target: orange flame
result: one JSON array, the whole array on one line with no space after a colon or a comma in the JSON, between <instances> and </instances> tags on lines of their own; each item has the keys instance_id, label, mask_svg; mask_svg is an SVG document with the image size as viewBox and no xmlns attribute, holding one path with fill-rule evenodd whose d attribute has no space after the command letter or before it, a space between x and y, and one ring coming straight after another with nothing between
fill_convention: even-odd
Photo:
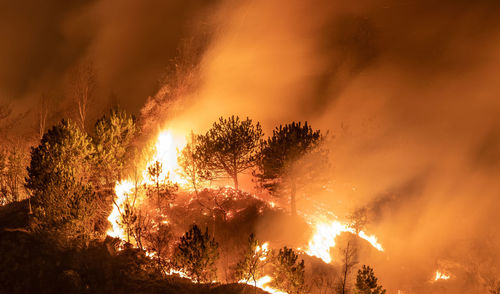
<instances>
[{"instance_id":1,"label":"orange flame","mask_svg":"<svg viewBox=\"0 0 500 294\"><path fill-rule=\"evenodd\" d=\"M117 198L114 203L113 209L107 219L111 223L112 227L107 231L107 235L112 236L110 237L120 238L121 240L125 240L125 234L123 229L120 225L119 220L120 222L120 211L127 197L127 195L131 193L134 186L131 181L124 180L117 183L115 187L115 191Z\"/></svg>"},{"instance_id":2,"label":"orange flame","mask_svg":"<svg viewBox=\"0 0 500 294\"><path fill-rule=\"evenodd\" d=\"M170 130L164 130L158 135L155 146L154 154L144 168L142 173L143 177L143 181L138 185L147 184L152 184L147 171L147 166L148 166L157 161L161 163L162 167L162 173L160 174L160 178L165 178L168 176L170 181L180 184L185 184L185 180L180 177L178 172L179 168L177 161L177 154L186 144L186 140L181 136L176 134ZM134 187L133 182L129 180L123 180L116 183L115 187L116 199L111 214L107 217L112 226L107 232L108 236L119 238L125 240L125 233L120 224L120 212L123 208L124 203L127 198L127 195L131 193Z\"/></svg>"},{"instance_id":3,"label":"orange flame","mask_svg":"<svg viewBox=\"0 0 500 294\"><path fill-rule=\"evenodd\" d=\"M321 222L314 224L315 232L313 236L310 240L306 250L306 254L320 258L326 263L330 263L332 260L330 249L336 246L335 240L337 236L344 232L348 232L353 234L357 234L355 230L346 224L343 224L338 221L332 221L328 222ZM363 230L358 233L359 237L367 241L375 248L380 251L384 251L383 247L378 241L376 236L366 234Z\"/></svg>"},{"instance_id":4,"label":"orange flame","mask_svg":"<svg viewBox=\"0 0 500 294\"><path fill-rule=\"evenodd\" d=\"M435 276L434 281L443 280L449 280L451 276L449 274L442 272L438 270L435 272Z\"/></svg>"},{"instance_id":5,"label":"orange flame","mask_svg":"<svg viewBox=\"0 0 500 294\"><path fill-rule=\"evenodd\" d=\"M249 284L248 285L254 286L270 293L281 294L288 294L285 292L283 292L274 288L270 287L268 284L272 281L272 277L271 277L267 275L258 279L254 282L247 280L241 280L237 283ZM269 242L257 246L255 250L255 253L254 258L259 252L262 256L258 258L260 259L259 260L263 261L267 259L269 252L270 254L269 247Z\"/></svg>"},{"instance_id":6,"label":"orange flame","mask_svg":"<svg viewBox=\"0 0 500 294\"><path fill-rule=\"evenodd\" d=\"M158 135L154 149L155 149L155 153L149 161L147 165L148 166L157 161L161 163L162 167L162 171L159 178L164 178L169 177L169 180L175 183L182 184L186 184L186 180L179 175L180 168L177 161L178 153L186 146L186 139L182 136L169 129L164 131L163 131ZM150 184L148 175L147 166L143 172L143 176L149 185Z\"/></svg>"},{"instance_id":7,"label":"orange flame","mask_svg":"<svg viewBox=\"0 0 500 294\"><path fill-rule=\"evenodd\" d=\"M237 283L242 283L254 286L263 290L270 293L279 294L288 294L285 292L283 292L269 286L268 285L271 281L272 283L272 278L269 276L267 275L260 278L254 283L245 280L241 280Z\"/></svg>"}]
</instances>

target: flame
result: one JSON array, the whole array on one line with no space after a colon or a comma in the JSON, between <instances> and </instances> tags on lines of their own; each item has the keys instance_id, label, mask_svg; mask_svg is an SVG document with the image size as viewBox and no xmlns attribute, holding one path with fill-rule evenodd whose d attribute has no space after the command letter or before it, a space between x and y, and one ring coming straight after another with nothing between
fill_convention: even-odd
<instances>
[{"instance_id":1,"label":"flame","mask_svg":"<svg viewBox=\"0 0 500 294\"><path fill-rule=\"evenodd\" d=\"M375 248L379 251L383 252L384 250L382 246L378 241L378 238L374 235L367 235L364 231L360 231L358 234L359 237L367 241L368 242Z\"/></svg>"},{"instance_id":2,"label":"flame","mask_svg":"<svg viewBox=\"0 0 500 294\"><path fill-rule=\"evenodd\" d=\"M255 286L267 292L277 294L288 294L267 285L271 282L272 282L272 277L271 277L267 275L258 279L255 283L245 280L241 280L237 283L249 284L247 285Z\"/></svg>"},{"instance_id":3,"label":"flame","mask_svg":"<svg viewBox=\"0 0 500 294\"><path fill-rule=\"evenodd\" d=\"M164 178L169 177L169 180L175 183L181 184L185 184L188 182L180 176L179 173L180 168L177 161L178 153L181 150L186 146L186 140L184 136L178 135L170 129L163 131L158 135L155 146L155 153L147 165L148 166L157 161L161 163L162 167L162 173L160 174L160 178ZM149 179L147 172L147 168L145 168L143 174L145 180Z\"/></svg>"},{"instance_id":4,"label":"flame","mask_svg":"<svg viewBox=\"0 0 500 294\"><path fill-rule=\"evenodd\" d=\"M147 167L148 166L157 161L161 163L162 167L162 173L160 174L160 178L165 178L168 176L170 181L180 184L184 184L187 182L182 179L178 172L180 167L178 166L177 159L178 151L182 149L186 145L186 141L184 137L177 135L171 130L167 129L167 130L160 132L155 143L154 154L143 169L143 181L139 185L152 183L148 176ZM125 233L120 224L120 213L123 208L123 204L127 198L127 194L131 193L134 187L133 181L128 180L123 180L116 183L115 188L116 199L111 213L108 217L108 221L111 223L112 227L107 231L107 235L125 240Z\"/></svg>"},{"instance_id":5,"label":"flame","mask_svg":"<svg viewBox=\"0 0 500 294\"><path fill-rule=\"evenodd\" d=\"M255 252L257 254L262 251L262 256L258 258L262 261L266 260L269 252L268 245L269 247L269 242L265 242L262 246L257 246Z\"/></svg>"},{"instance_id":6,"label":"flame","mask_svg":"<svg viewBox=\"0 0 500 294\"><path fill-rule=\"evenodd\" d=\"M270 293L281 294L288 294L285 292L283 292L274 288L273 288L268 285L273 280L271 276L266 275L258 279L254 282L247 280L241 280L237 282L240 283L247 284L253 286L254 286ZM267 259L269 252L270 254L269 247L269 242L265 242L264 244L256 246L255 250L254 254L255 253L254 257L255 257L260 254L259 260L263 261Z\"/></svg>"},{"instance_id":7,"label":"flame","mask_svg":"<svg viewBox=\"0 0 500 294\"><path fill-rule=\"evenodd\" d=\"M112 227L107 231L107 235L124 240L125 238L125 234L119 223L120 219L120 209L127 198L127 195L131 193L134 185L131 181L125 180L124 181L118 182L115 187L115 192L117 197L114 203L113 209L107 219L111 223Z\"/></svg>"},{"instance_id":8,"label":"flame","mask_svg":"<svg viewBox=\"0 0 500 294\"><path fill-rule=\"evenodd\" d=\"M177 162L178 153L186 144L186 139L182 136L176 135L172 130L168 129L159 133L154 147L155 150L154 154L143 169L143 181L139 184L153 184L147 173L147 167L157 161L161 163L162 167L160 178L167 178L173 182L184 186L187 182L180 176L179 171L180 168ZM337 221L308 221L315 229L315 233L309 242L306 252L309 255L318 257L327 263L331 262L330 248L335 247L335 238L339 235L344 232L356 233L354 229ZM111 213L108 218L112 226L107 233L110 236L119 238L125 240L125 233L120 224L120 213L128 194L132 193L134 186L133 182L128 180L123 180L116 183L115 189L116 197L115 204ZM267 292L280 294L284 293L267 285L272 281L271 277L266 275L256 281L257 287ZM363 231L359 231L358 236L367 241L379 251L383 251L383 248L374 235L368 235ZM255 253L262 255L258 258L263 261L267 258L269 243L267 242L257 247ZM171 270L168 274L176 274L182 277L188 277L185 273ZM243 280L238 283L245 283L253 286L256 284ZM445 275L440 275L439 279L447 279L450 277ZM274 208L276 204L270 201L270 206ZM437 280L439 275L435 275Z\"/></svg>"},{"instance_id":9,"label":"flame","mask_svg":"<svg viewBox=\"0 0 500 294\"><path fill-rule=\"evenodd\" d=\"M312 238L310 239L307 250L305 251L308 255L317 257L321 259L326 263L330 263L332 260L330 249L336 245L335 240L337 236L344 232L349 232L353 234L357 234L355 230L346 224L343 224L338 221L332 221L328 222L321 222L314 224L315 232ZM359 237L367 241L375 248L380 251L384 251L383 247L378 241L376 236L366 234L363 230L358 233Z\"/></svg>"},{"instance_id":10,"label":"flame","mask_svg":"<svg viewBox=\"0 0 500 294\"><path fill-rule=\"evenodd\" d=\"M437 270L435 274L435 276L434 281L443 280L448 280L450 279L450 275L446 273L442 272L438 270Z\"/></svg>"}]
</instances>

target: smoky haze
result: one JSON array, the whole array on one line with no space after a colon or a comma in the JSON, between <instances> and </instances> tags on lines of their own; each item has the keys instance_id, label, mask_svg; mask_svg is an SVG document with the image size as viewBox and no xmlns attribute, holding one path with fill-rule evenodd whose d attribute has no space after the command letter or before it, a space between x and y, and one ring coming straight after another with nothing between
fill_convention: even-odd
<instances>
[{"instance_id":1,"label":"smoky haze","mask_svg":"<svg viewBox=\"0 0 500 294\"><path fill-rule=\"evenodd\" d=\"M92 99L94 117L111 107L117 105L129 111L137 113L148 96L152 95L158 90L159 82L170 64L177 54L180 40L188 37L194 25L201 22L203 14L212 6L212 1L157 1L117 1L113 0L95 1L26 1L17 2L1 0L0 5L0 36L2 43L0 50L0 103L8 104L18 112L23 112L32 107L42 94L52 102L51 114L54 122L63 116L73 115L74 107L66 85L72 80L71 71L83 62L92 62L96 76L96 89Z\"/></svg>"},{"instance_id":2,"label":"smoky haze","mask_svg":"<svg viewBox=\"0 0 500 294\"><path fill-rule=\"evenodd\" d=\"M491 2L444 1L438 4L427 1L368 1L349 3L286 1L254 1L235 4L231 2L221 4L212 21L220 29L200 61L200 85L189 96L193 103L170 123L203 132L217 116L235 114L251 117L261 122L268 133L275 125L295 120L309 120L314 127L330 131L333 192L307 195L326 205L341 218L360 207L368 207L371 223L368 231L376 234L386 249L383 257L365 252L363 262L374 264L384 285L394 294L399 289L425 293L436 291L431 282L437 269L446 270L454 277L443 291L481 293L488 278L498 275L499 245L497 220L499 191L497 186L500 170L500 90L495 73L499 65L498 4ZM299 200L298 206L304 208L309 201Z\"/></svg>"},{"instance_id":3,"label":"smoky haze","mask_svg":"<svg viewBox=\"0 0 500 294\"><path fill-rule=\"evenodd\" d=\"M91 57L98 73L99 95L111 104L110 95L129 110L142 115L143 123L150 125L161 124L187 131L204 132L217 117L235 114L259 120L267 134L279 123L309 120L314 128L329 130L332 167L329 175L333 183L332 192L309 195L342 218L358 207L368 207L371 222L367 231L376 234L386 250L382 257L367 253L363 262L373 264L383 284L394 294L399 289L411 289L417 293L428 293L435 270L442 267L455 276L446 291L450 293L478 293L488 277L499 275L499 231L498 227L500 160L500 85L497 80L500 61L500 3L496 1L338 1L260 0L207 2L203 1L122 1L105 0L90 2L53 1L49 4L16 4L5 2L1 4L2 34L7 41L0 49L0 89L3 99L25 106L43 91L54 91L56 99L67 100L63 94L63 78L72 66L83 58ZM165 72L178 55L188 71ZM201 50L187 54L177 51L187 45ZM206 40L202 45L184 42L190 38ZM197 37L209 31L208 40ZM307 202L299 199L299 208ZM180 84L183 91L174 91Z\"/></svg>"}]
</instances>

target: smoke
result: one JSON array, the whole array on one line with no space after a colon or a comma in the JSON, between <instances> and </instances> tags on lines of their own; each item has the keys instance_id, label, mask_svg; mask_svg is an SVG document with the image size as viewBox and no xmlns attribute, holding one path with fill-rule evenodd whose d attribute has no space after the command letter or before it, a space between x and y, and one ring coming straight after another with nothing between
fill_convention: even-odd
<instances>
[{"instance_id":1,"label":"smoke","mask_svg":"<svg viewBox=\"0 0 500 294\"><path fill-rule=\"evenodd\" d=\"M336 3L329 1L269 1L253 0L235 3L231 1L221 3L211 20L215 33L197 68L199 79L175 117L169 124L202 133L218 116L236 114L260 121L267 132L280 123L307 119L316 128L330 131L331 143L333 192L312 195L314 200L323 203L341 217L360 207L368 207L372 221L368 229L377 235L386 249L385 257L366 255L364 262L373 264L390 293L400 289L427 293L433 289L430 281L436 269L443 268L455 275L443 292L464 289L480 292L487 276L499 275L497 250L499 245L496 216L499 211L497 181L500 171L500 103L498 97L500 90L495 73L500 64L497 3L493 1L440 1L371 1Z\"/></svg>"},{"instance_id":2,"label":"smoke","mask_svg":"<svg viewBox=\"0 0 500 294\"><path fill-rule=\"evenodd\" d=\"M92 62L96 75L96 89L92 100L91 117L99 116L112 106L118 106L136 114L144 104L146 98L158 91L160 78L177 54L182 39L188 38L195 24L198 30L203 15L216 2L195 0L183 1L119 1L111 0L71 1L51 0L42 2L38 1L24 1L20 2L0 1L0 37L3 41L0 50L0 104L10 106L15 113L36 112L37 102L42 95L51 101L50 116L53 124L62 117L74 118L74 104L67 88L73 78L70 74L83 62ZM22 127L31 129L33 122L30 115Z\"/></svg>"},{"instance_id":3,"label":"smoke","mask_svg":"<svg viewBox=\"0 0 500 294\"><path fill-rule=\"evenodd\" d=\"M369 0L357 1L297 0L193 1L58 1L4 2L0 4L0 34L5 41L0 49L0 94L2 99L25 109L42 93L50 93L63 115L69 106L63 90L69 70L87 57L94 61L97 77L97 113L114 102L135 113L150 98L141 112L144 124L151 129L155 122L185 132L204 132L218 116L238 115L260 121L268 134L277 124L308 120L314 128L330 131L333 191L310 196L341 217L360 207L368 207L372 221L368 232L375 233L386 250L383 256L364 256L366 263L373 263L383 283L392 293L401 288L429 294L430 280L437 267L443 267L455 275L446 291L478 290L486 276L499 274L497 214L500 208L497 179L500 175L500 87L496 76L500 65L499 2L494 0L422 1ZM162 85L157 84L168 67L169 71ZM299 207L308 203L299 199Z\"/></svg>"}]
</instances>

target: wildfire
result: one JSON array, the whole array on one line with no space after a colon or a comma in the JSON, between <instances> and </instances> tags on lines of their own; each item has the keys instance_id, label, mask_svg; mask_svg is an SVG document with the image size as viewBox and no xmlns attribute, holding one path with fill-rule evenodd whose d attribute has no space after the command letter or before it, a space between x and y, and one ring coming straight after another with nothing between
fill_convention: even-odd
<instances>
[{"instance_id":1,"label":"wildfire","mask_svg":"<svg viewBox=\"0 0 500 294\"><path fill-rule=\"evenodd\" d=\"M164 178L169 177L169 180L175 183L181 184L185 184L186 182L179 174L178 172L180 168L177 161L178 152L184 148L186 144L186 140L183 136L177 135L171 130L167 130L161 132L158 136L155 146L155 153L154 155L148 164L148 166L153 163L157 161L161 163L162 167L162 171L159 178ZM144 179L148 180L147 169L146 167L144 170Z\"/></svg>"},{"instance_id":2,"label":"wildfire","mask_svg":"<svg viewBox=\"0 0 500 294\"><path fill-rule=\"evenodd\" d=\"M243 283L254 286L263 290L270 293L279 294L288 294L285 292L283 292L273 288L267 285L272 281L272 278L269 276L267 275L257 279L256 283L253 283L245 280L239 281L239 283Z\"/></svg>"},{"instance_id":3,"label":"wildfire","mask_svg":"<svg viewBox=\"0 0 500 294\"><path fill-rule=\"evenodd\" d=\"M115 187L115 192L117 197L114 203L113 209L111 213L108 217L108 221L111 223L112 227L107 231L107 235L112 237L119 238L123 240L125 236L124 232L119 223L120 219L120 208L123 204L127 197L127 195L131 193L134 186L132 182L126 180L118 182Z\"/></svg>"},{"instance_id":4,"label":"wildfire","mask_svg":"<svg viewBox=\"0 0 500 294\"><path fill-rule=\"evenodd\" d=\"M353 234L357 234L355 230L346 224L343 224L338 221L332 221L330 222L321 222L315 224L315 232L313 236L310 240L306 252L306 254L320 258L326 263L330 263L332 260L329 249L336 246L335 240L337 236L344 232L348 232ZM367 234L363 231L360 231L357 235L361 238L367 241L375 248L380 251L384 251L382 245L378 241L376 236Z\"/></svg>"},{"instance_id":5,"label":"wildfire","mask_svg":"<svg viewBox=\"0 0 500 294\"><path fill-rule=\"evenodd\" d=\"M180 176L178 172L180 168L177 162L178 153L186 144L185 138L175 135L170 129L162 132L158 135L154 149L154 154L143 169L143 180L138 184L152 184L147 172L147 167L156 162L161 163L161 169L160 178L166 178L175 183L183 185L187 182ZM320 258L326 263L330 263L332 260L330 253L330 249L335 246L335 240L337 236L344 232L356 234L355 230L347 225L337 221L319 221L318 218L306 218L311 225L315 228L315 232L308 244L306 254ZM125 233L120 224L120 214L127 197L133 192L134 186L133 181L123 180L116 183L115 191L116 195L113 210L108 218L112 225L107 234L110 236L119 238L125 241ZM269 286L272 281L272 276L266 275L253 282L242 280L238 282L255 286L270 293L285 294L285 293ZM368 242L379 251L383 251L383 248L374 235L368 235L364 231L360 231L357 235ZM267 242L256 248L255 253L261 261L267 260L269 243ZM436 279L449 279L449 276L436 272ZM188 277L183 272L172 271L168 274L176 274L182 277ZM274 208L277 205L273 202L269 202L270 206Z\"/></svg>"},{"instance_id":6,"label":"wildfire","mask_svg":"<svg viewBox=\"0 0 500 294\"><path fill-rule=\"evenodd\" d=\"M442 272L438 270L437 270L435 274L435 276L434 281L443 280L448 280L450 279L450 275L446 273Z\"/></svg>"},{"instance_id":7,"label":"wildfire","mask_svg":"<svg viewBox=\"0 0 500 294\"><path fill-rule=\"evenodd\" d=\"M169 180L175 183L182 184L186 183L178 174L179 167L177 161L177 154L186 144L186 140L182 136L176 135L171 130L167 130L160 133L157 138L155 146L155 152L143 170L143 182L138 184L151 184L150 180L147 174L147 166L148 166L157 161L161 163L162 167L160 178L164 178L169 177ZM120 225L120 211L123 207L124 202L127 198L127 195L131 193L134 187L133 181L123 180L116 183L115 187L116 199L111 214L107 217L112 226L107 232L108 236L119 238L125 241L125 233Z\"/></svg>"},{"instance_id":8,"label":"wildfire","mask_svg":"<svg viewBox=\"0 0 500 294\"><path fill-rule=\"evenodd\" d=\"M247 280L241 280L237 283L241 283L251 285L261 289L270 293L281 294L288 294L285 292L283 292L269 286L269 283L271 283L273 279L268 275L266 275L256 280L255 282ZM270 254L269 247L269 242L265 242L264 244L256 246L255 251L254 257L260 256L258 260L264 261L267 259L269 252Z\"/></svg>"},{"instance_id":9,"label":"wildfire","mask_svg":"<svg viewBox=\"0 0 500 294\"><path fill-rule=\"evenodd\" d=\"M269 251L268 247L269 245L268 241L261 246L257 246L255 252L256 254L262 251L262 255L263 254L259 259L262 261L266 260L267 259L267 255Z\"/></svg>"}]
</instances>

